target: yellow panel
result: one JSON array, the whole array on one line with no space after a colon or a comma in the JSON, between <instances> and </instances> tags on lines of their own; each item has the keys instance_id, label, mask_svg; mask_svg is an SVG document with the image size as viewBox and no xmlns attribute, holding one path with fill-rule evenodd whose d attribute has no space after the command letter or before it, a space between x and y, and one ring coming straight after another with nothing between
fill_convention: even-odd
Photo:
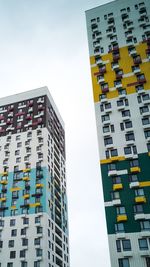
<instances>
[{"instance_id":1,"label":"yellow panel","mask_svg":"<svg viewBox=\"0 0 150 267\"><path fill-rule=\"evenodd\" d=\"M134 172L140 172L141 171L139 167L133 167L129 169L131 170L129 171Z\"/></svg>"},{"instance_id":2,"label":"yellow panel","mask_svg":"<svg viewBox=\"0 0 150 267\"><path fill-rule=\"evenodd\" d=\"M96 57L92 56L90 58L90 65L96 64L95 63L95 58Z\"/></svg>"},{"instance_id":3,"label":"yellow panel","mask_svg":"<svg viewBox=\"0 0 150 267\"><path fill-rule=\"evenodd\" d=\"M6 201L6 197L2 198L0 198L1 203L2 202Z\"/></svg>"},{"instance_id":4,"label":"yellow panel","mask_svg":"<svg viewBox=\"0 0 150 267\"><path fill-rule=\"evenodd\" d=\"M22 171L24 172L28 172L32 169L29 168L27 168Z\"/></svg>"},{"instance_id":5,"label":"yellow panel","mask_svg":"<svg viewBox=\"0 0 150 267\"><path fill-rule=\"evenodd\" d=\"M16 206L11 206L11 209L16 209Z\"/></svg>"},{"instance_id":6,"label":"yellow panel","mask_svg":"<svg viewBox=\"0 0 150 267\"><path fill-rule=\"evenodd\" d=\"M146 203L146 198L143 196L137 196L139 197L135 197L135 202L138 203Z\"/></svg>"},{"instance_id":7,"label":"yellow panel","mask_svg":"<svg viewBox=\"0 0 150 267\"><path fill-rule=\"evenodd\" d=\"M123 47L119 49L120 53L120 58L119 63L120 69L123 69L124 74L131 73L132 71L131 67L133 64L133 59L128 53L128 49L127 47Z\"/></svg>"},{"instance_id":8,"label":"yellow panel","mask_svg":"<svg viewBox=\"0 0 150 267\"><path fill-rule=\"evenodd\" d=\"M118 97L118 95L119 95L117 90L112 91L107 93L107 98L110 99Z\"/></svg>"},{"instance_id":9,"label":"yellow panel","mask_svg":"<svg viewBox=\"0 0 150 267\"><path fill-rule=\"evenodd\" d=\"M119 190L123 189L123 185L121 183L119 184L114 184L113 187L114 192L115 190Z\"/></svg>"},{"instance_id":10,"label":"yellow panel","mask_svg":"<svg viewBox=\"0 0 150 267\"><path fill-rule=\"evenodd\" d=\"M145 43L140 43L140 44L136 46L137 55L138 54L140 54L141 58L144 59L147 57L146 54L147 44Z\"/></svg>"},{"instance_id":11,"label":"yellow panel","mask_svg":"<svg viewBox=\"0 0 150 267\"><path fill-rule=\"evenodd\" d=\"M43 184L36 184L37 189L39 187L43 187Z\"/></svg>"},{"instance_id":12,"label":"yellow panel","mask_svg":"<svg viewBox=\"0 0 150 267\"><path fill-rule=\"evenodd\" d=\"M117 218L117 222L126 221L127 221L127 215L118 215Z\"/></svg>"},{"instance_id":13,"label":"yellow panel","mask_svg":"<svg viewBox=\"0 0 150 267\"><path fill-rule=\"evenodd\" d=\"M2 180L1 182L0 180L0 184L5 184L5 185L9 182L6 180Z\"/></svg>"},{"instance_id":14,"label":"yellow panel","mask_svg":"<svg viewBox=\"0 0 150 267\"><path fill-rule=\"evenodd\" d=\"M24 199L25 197L25 199L30 197L30 195L29 194L25 194L23 197Z\"/></svg>"},{"instance_id":15,"label":"yellow panel","mask_svg":"<svg viewBox=\"0 0 150 267\"><path fill-rule=\"evenodd\" d=\"M100 163L103 164L110 163L114 161L121 161L125 160L125 157L123 156L115 156L117 157L112 157L108 159L106 159L100 160Z\"/></svg>"},{"instance_id":16,"label":"yellow panel","mask_svg":"<svg viewBox=\"0 0 150 267\"><path fill-rule=\"evenodd\" d=\"M22 189L18 187L15 188L10 188L10 190L11 192L16 191L18 191Z\"/></svg>"},{"instance_id":17,"label":"yellow panel","mask_svg":"<svg viewBox=\"0 0 150 267\"><path fill-rule=\"evenodd\" d=\"M140 182L139 185L141 187L149 187L150 185L150 181L146 181L144 182Z\"/></svg>"},{"instance_id":18,"label":"yellow panel","mask_svg":"<svg viewBox=\"0 0 150 267\"><path fill-rule=\"evenodd\" d=\"M31 179L28 177L23 177L22 180L25 181L29 181Z\"/></svg>"},{"instance_id":19,"label":"yellow panel","mask_svg":"<svg viewBox=\"0 0 150 267\"><path fill-rule=\"evenodd\" d=\"M2 172L1 175L3 176L7 176L8 174L7 170L6 172Z\"/></svg>"},{"instance_id":20,"label":"yellow panel","mask_svg":"<svg viewBox=\"0 0 150 267\"><path fill-rule=\"evenodd\" d=\"M123 69L123 73L125 74L133 72L132 71L132 66L134 66L133 57L129 55L128 51L128 47L126 46L127 47L122 47L119 49L120 53L120 58L119 63L120 69ZM104 73L105 82L108 83L109 87L110 88L114 87L114 81L116 80L116 76L115 71L112 70L111 65L112 60L113 62L112 53L109 53L102 56L102 60L104 61L108 61L109 59L109 63L106 64L106 73ZM98 67L94 67L93 69L92 67L92 76L93 92L94 102L99 102L99 95L102 93L100 85L97 82L97 77L93 74L97 72L98 72ZM126 88L127 92L127 94L132 94L136 92L135 87L135 85L129 86L127 86L128 84L137 82L137 80L136 75L133 74L133 76L123 78L122 81L123 88ZM150 67L150 62L147 62L140 64L141 72L145 74L146 80L147 81L144 85L145 90L146 90L150 89L150 77L149 73ZM145 43L138 43L140 44L136 45L137 54L141 54L140 55L142 59L146 59L147 58L145 50L147 49L147 44ZM117 98L118 96L118 89L107 93L107 97L108 99ZM93 55L90 59L91 65L95 64L95 58Z\"/></svg>"},{"instance_id":21,"label":"yellow panel","mask_svg":"<svg viewBox=\"0 0 150 267\"><path fill-rule=\"evenodd\" d=\"M39 202L35 203L30 204L30 207L36 207L41 205L41 203Z\"/></svg>"}]
</instances>

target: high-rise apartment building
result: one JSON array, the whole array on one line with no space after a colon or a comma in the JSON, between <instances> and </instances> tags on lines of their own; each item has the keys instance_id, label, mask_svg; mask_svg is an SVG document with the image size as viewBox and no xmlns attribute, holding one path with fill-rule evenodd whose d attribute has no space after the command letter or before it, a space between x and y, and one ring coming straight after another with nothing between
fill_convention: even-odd
<instances>
[{"instance_id":1,"label":"high-rise apartment building","mask_svg":"<svg viewBox=\"0 0 150 267\"><path fill-rule=\"evenodd\" d=\"M94 100L98 137L101 169L107 226L108 236L112 267L150 267L150 0L117 0L92 9L86 12L87 25L89 48Z\"/></svg>"},{"instance_id":2,"label":"high-rise apartment building","mask_svg":"<svg viewBox=\"0 0 150 267\"><path fill-rule=\"evenodd\" d=\"M65 165L65 140L64 123L50 94L46 86L41 88L10 96L6 97L0 99L0 267L69 267L68 223L67 216L66 174Z\"/></svg>"}]
</instances>

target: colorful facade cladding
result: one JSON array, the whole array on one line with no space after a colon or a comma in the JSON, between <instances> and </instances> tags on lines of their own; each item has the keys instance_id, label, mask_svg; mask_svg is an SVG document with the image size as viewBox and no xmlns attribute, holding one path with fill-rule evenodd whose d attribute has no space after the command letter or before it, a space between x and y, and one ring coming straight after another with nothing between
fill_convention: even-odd
<instances>
[{"instance_id":1,"label":"colorful facade cladding","mask_svg":"<svg viewBox=\"0 0 150 267\"><path fill-rule=\"evenodd\" d=\"M111 262L112 267L150 267L150 179L149 175L150 171L150 4L148 0L143 1L135 0L117 0L92 9L86 12L88 38L93 89L93 96L95 107L101 169L104 197L105 207Z\"/></svg>"},{"instance_id":2,"label":"colorful facade cladding","mask_svg":"<svg viewBox=\"0 0 150 267\"><path fill-rule=\"evenodd\" d=\"M68 221L67 214L66 180L65 161L65 140L64 123L47 88L45 87L23 93L0 99L0 266L5 267L28 267L32 266L37 267L52 267L57 266L64 267L69 267Z\"/></svg>"}]
</instances>

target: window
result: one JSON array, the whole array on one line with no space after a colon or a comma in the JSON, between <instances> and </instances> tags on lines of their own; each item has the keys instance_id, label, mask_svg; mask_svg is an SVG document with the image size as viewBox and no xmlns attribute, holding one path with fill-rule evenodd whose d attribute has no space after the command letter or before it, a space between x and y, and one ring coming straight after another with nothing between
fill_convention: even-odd
<instances>
[{"instance_id":1,"label":"window","mask_svg":"<svg viewBox=\"0 0 150 267\"><path fill-rule=\"evenodd\" d=\"M149 107L147 106L142 107L140 109L140 113L142 114L146 112L149 112Z\"/></svg>"},{"instance_id":2,"label":"window","mask_svg":"<svg viewBox=\"0 0 150 267\"><path fill-rule=\"evenodd\" d=\"M23 218L23 224L29 224L29 218Z\"/></svg>"},{"instance_id":3,"label":"window","mask_svg":"<svg viewBox=\"0 0 150 267\"><path fill-rule=\"evenodd\" d=\"M141 204L136 204L138 205L134 205L133 209L134 207L134 213L136 214L143 213L143 205Z\"/></svg>"},{"instance_id":4,"label":"window","mask_svg":"<svg viewBox=\"0 0 150 267\"><path fill-rule=\"evenodd\" d=\"M130 166L133 167L138 167L139 165L138 159L134 159L130 161Z\"/></svg>"},{"instance_id":5,"label":"window","mask_svg":"<svg viewBox=\"0 0 150 267\"><path fill-rule=\"evenodd\" d=\"M22 261L21 263L21 267L27 267L27 262L26 261Z\"/></svg>"},{"instance_id":6,"label":"window","mask_svg":"<svg viewBox=\"0 0 150 267\"><path fill-rule=\"evenodd\" d=\"M123 251L131 251L131 244L129 239L124 239L126 240L122 240L122 243Z\"/></svg>"},{"instance_id":7,"label":"window","mask_svg":"<svg viewBox=\"0 0 150 267\"><path fill-rule=\"evenodd\" d=\"M111 107L111 103L106 103L105 105L105 109L110 109Z\"/></svg>"},{"instance_id":8,"label":"window","mask_svg":"<svg viewBox=\"0 0 150 267\"><path fill-rule=\"evenodd\" d=\"M130 182L137 182L138 181L138 177L137 174L132 174L129 176Z\"/></svg>"},{"instance_id":9,"label":"window","mask_svg":"<svg viewBox=\"0 0 150 267\"><path fill-rule=\"evenodd\" d=\"M12 259L16 258L16 251L10 251L10 258Z\"/></svg>"},{"instance_id":10,"label":"window","mask_svg":"<svg viewBox=\"0 0 150 267\"><path fill-rule=\"evenodd\" d=\"M149 124L150 122L150 118L148 116L147 118L143 118L142 120L142 124L145 125Z\"/></svg>"},{"instance_id":11,"label":"window","mask_svg":"<svg viewBox=\"0 0 150 267\"><path fill-rule=\"evenodd\" d=\"M113 143L112 137L107 137L109 138L104 138L104 142L105 146Z\"/></svg>"},{"instance_id":12,"label":"window","mask_svg":"<svg viewBox=\"0 0 150 267\"><path fill-rule=\"evenodd\" d=\"M143 102L144 101L149 100L150 98L149 94L146 94L142 95Z\"/></svg>"},{"instance_id":13,"label":"window","mask_svg":"<svg viewBox=\"0 0 150 267\"><path fill-rule=\"evenodd\" d=\"M117 215L119 215L126 214L125 209L125 207L123 206L118 206L117 209Z\"/></svg>"},{"instance_id":14,"label":"window","mask_svg":"<svg viewBox=\"0 0 150 267\"><path fill-rule=\"evenodd\" d=\"M34 267L40 267L40 261L35 261L34 263Z\"/></svg>"},{"instance_id":15,"label":"window","mask_svg":"<svg viewBox=\"0 0 150 267\"><path fill-rule=\"evenodd\" d=\"M22 142L18 142L20 143L17 143L17 148L18 148L22 146Z\"/></svg>"},{"instance_id":16,"label":"window","mask_svg":"<svg viewBox=\"0 0 150 267\"><path fill-rule=\"evenodd\" d=\"M130 111L129 110L126 110L122 111L122 117L130 116Z\"/></svg>"},{"instance_id":17,"label":"window","mask_svg":"<svg viewBox=\"0 0 150 267\"><path fill-rule=\"evenodd\" d=\"M149 231L150 229L150 220L144 220L146 221L142 221L140 222L141 230L144 231Z\"/></svg>"},{"instance_id":18,"label":"window","mask_svg":"<svg viewBox=\"0 0 150 267\"><path fill-rule=\"evenodd\" d=\"M115 177L113 177L112 182L113 180L113 184L120 184L121 182L121 178L117 176Z\"/></svg>"},{"instance_id":19,"label":"window","mask_svg":"<svg viewBox=\"0 0 150 267\"><path fill-rule=\"evenodd\" d=\"M117 191L113 192L115 191L111 192L111 196L112 200L120 199L120 196L119 191Z\"/></svg>"},{"instance_id":20,"label":"window","mask_svg":"<svg viewBox=\"0 0 150 267\"><path fill-rule=\"evenodd\" d=\"M110 131L110 130L109 126L104 126L103 129L103 133L111 132Z\"/></svg>"},{"instance_id":21,"label":"window","mask_svg":"<svg viewBox=\"0 0 150 267\"><path fill-rule=\"evenodd\" d=\"M40 248L36 249L36 256L39 257L37 256L42 256L42 249L38 249Z\"/></svg>"},{"instance_id":22,"label":"window","mask_svg":"<svg viewBox=\"0 0 150 267\"><path fill-rule=\"evenodd\" d=\"M13 229L11 232L11 236L17 236L17 229Z\"/></svg>"},{"instance_id":23,"label":"window","mask_svg":"<svg viewBox=\"0 0 150 267\"><path fill-rule=\"evenodd\" d=\"M147 147L148 152L150 152L150 142L149 144L148 142Z\"/></svg>"},{"instance_id":24,"label":"window","mask_svg":"<svg viewBox=\"0 0 150 267\"><path fill-rule=\"evenodd\" d=\"M26 235L26 231L27 229L26 228L22 228L21 231L21 235Z\"/></svg>"},{"instance_id":25,"label":"window","mask_svg":"<svg viewBox=\"0 0 150 267\"><path fill-rule=\"evenodd\" d=\"M148 131L144 131L145 138L149 138L150 136L150 130L146 130Z\"/></svg>"},{"instance_id":26,"label":"window","mask_svg":"<svg viewBox=\"0 0 150 267\"><path fill-rule=\"evenodd\" d=\"M126 141L135 140L134 133L130 133L125 135Z\"/></svg>"},{"instance_id":27,"label":"window","mask_svg":"<svg viewBox=\"0 0 150 267\"><path fill-rule=\"evenodd\" d=\"M129 260L128 258L124 258L122 259L118 259L119 267L130 267Z\"/></svg>"},{"instance_id":28,"label":"window","mask_svg":"<svg viewBox=\"0 0 150 267\"><path fill-rule=\"evenodd\" d=\"M35 217L35 223L40 223L40 217Z\"/></svg>"},{"instance_id":29,"label":"window","mask_svg":"<svg viewBox=\"0 0 150 267\"><path fill-rule=\"evenodd\" d=\"M110 151L111 155L111 157L118 156L118 152L117 149L114 149Z\"/></svg>"},{"instance_id":30,"label":"window","mask_svg":"<svg viewBox=\"0 0 150 267\"><path fill-rule=\"evenodd\" d=\"M124 150L125 155L131 154L132 152L131 147L125 147Z\"/></svg>"},{"instance_id":31,"label":"window","mask_svg":"<svg viewBox=\"0 0 150 267\"><path fill-rule=\"evenodd\" d=\"M4 247L3 246L3 241L0 240L0 248Z\"/></svg>"},{"instance_id":32,"label":"window","mask_svg":"<svg viewBox=\"0 0 150 267\"><path fill-rule=\"evenodd\" d=\"M116 170L116 164L112 163L108 164L108 171Z\"/></svg>"},{"instance_id":33,"label":"window","mask_svg":"<svg viewBox=\"0 0 150 267\"><path fill-rule=\"evenodd\" d=\"M27 250L21 250L20 253L20 258L25 257L26 251Z\"/></svg>"},{"instance_id":34,"label":"window","mask_svg":"<svg viewBox=\"0 0 150 267\"><path fill-rule=\"evenodd\" d=\"M148 243L146 238L141 238L143 239L138 239L139 247L140 250L148 250Z\"/></svg>"},{"instance_id":35,"label":"window","mask_svg":"<svg viewBox=\"0 0 150 267\"><path fill-rule=\"evenodd\" d=\"M141 189L136 189L135 192L135 196L144 196L144 192L143 188L139 188Z\"/></svg>"},{"instance_id":36,"label":"window","mask_svg":"<svg viewBox=\"0 0 150 267\"><path fill-rule=\"evenodd\" d=\"M120 240L116 240L116 242L117 252L121 252L121 241Z\"/></svg>"},{"instance_id":37,"label":"window","mask_svg":"<svg viewBox=\"0 0 150 267\"><path fill-rule=\"evenodd\" d=\"M9 262L7 263L7 267L13 267L13 263Z\"/></svg>"},{"instance_id":38,"label":"window","mask_svg":"<svg viewBox=\"0 0 150 267\"><path fill-rule=\"evenodd\" d=\"M149 267L150 267L150 257L146 257L146 266Z\"/></svg>"},{"instance_id":39,"label":"window","mask_svg":"<svg viewBox=\"0 0 150 267\"><path fill-rule=\"evenodd\" d=\"M102 120L102 122L110 120L110 117L108 113L107 115L105 115L101 116Z\"/></svg>"},{"instance_id":40,"label":"window","mask_svg":"<svg viewBox=\"0 0 150 267\"><path fill-rule=\"evenodd\" d=\"M43 228L39 226L37 228L37 234L42 233L43 232Z\"/></svg>"},{"instance_id":41,"label":"window","mask_svg":"<svg viewBox=\"0 0 150 267\"><path fill-rule=\"evenodd\" d=\"M132 121L129 121L125 122L125 128L127 129L132 127Z\"/></svg>"},{"instance_id":42,"label":"window","mask_svg":"<svg viewBox=\"0 0 150 267\"><path fill-rule=\"evenodd\" d=\"M14 240L9 240L8 245L8 247L14 247Z\"/></svg>"},{"instance_id":43,"label":"window","mask_svg":"<svg viewBox=\"0 0 150 267\"><path fill-rule=\"evenodd\" d=\"M34 245L40 245L40 238L35 238L34 241Z\"/></svg>"},{"instance_id":44,"label":"window","mask_svg":"<svg viewBox=\"0 0 150 267\"><path fill-rule=\"evenodd\" d=\"M28 239L27 238L23 238L22 241L22 246L28 246Z\"/></svg>"}]
</instances>

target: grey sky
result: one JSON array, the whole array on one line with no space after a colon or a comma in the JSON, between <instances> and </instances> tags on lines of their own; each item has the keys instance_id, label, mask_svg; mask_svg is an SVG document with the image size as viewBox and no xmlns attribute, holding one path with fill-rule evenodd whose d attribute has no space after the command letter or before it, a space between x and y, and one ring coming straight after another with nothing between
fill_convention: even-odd
<instances>
[{"instance_id":1,"label":"grey sky","mask_svg":"<svg viewBox=\"0 0 150 267\"><path fill-rule=\"evenodd\" d=\"M48 0L0 0L0 90L0 97L47 85L65 122L66 128L67 168L68 194L69 213L70 245L71 267L101 267L110 267L104 213L104 209L102 191L99 168L99 160L92 90L90 72L85 17L85 10L110 1L103 0L86 0L78 1L60 0L56 1Z\"/></svg>"}]
</instances>

